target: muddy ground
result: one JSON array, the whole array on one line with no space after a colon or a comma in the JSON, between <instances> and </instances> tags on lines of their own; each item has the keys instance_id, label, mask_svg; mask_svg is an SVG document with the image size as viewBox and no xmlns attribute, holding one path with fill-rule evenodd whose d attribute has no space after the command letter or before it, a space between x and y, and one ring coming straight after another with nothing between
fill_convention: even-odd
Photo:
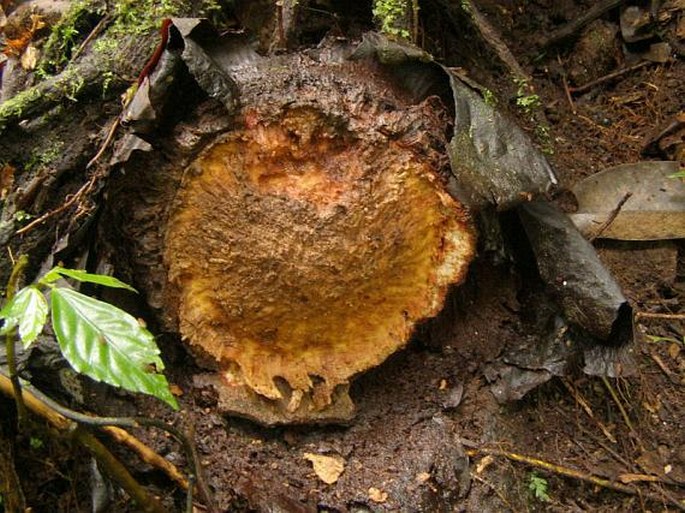
<instances>
[{"instance_id":1,"label":"muddy ground","mask_svg":"<svg viewBox=\"0 0 685 513\"><path fill-rule=\"evenodd\" d=\"M676 511L685 497L685 345L685 245L682 241L626 242L598 240L595 244L604 262L614 273L635 311L633 362L624 377L604 379L583 374L581 365L568 365L566 377L554 377L516 401L499 405L491 388L492 364L514 346L539 343L549 335L548 316L531 269L482 254L467 284L450 295L445 312L422 328L407 349L354 382L351 393L359 412L351 426L261 428L249 422L215 414L216 399L210 390L194 388L188 368L190 357L174 339L160 341L169 364L169 379L183 391L181 416L174 416L154 401L96 389L101 414L144 414L166 418L183 427L192 426L207 480L222 511L296 512L439 511L497 512L502 511ZM540 137L534 120L515 106L516 86L484 45L472 42L477 52L455 52L458 34L434 32L423 43L451 66L461 66L477 81L495 93L502 108L518 119L548 156L562 183L558 201L570 211L574 204L562 190L609 166L642 160L674 158L667 154L642 155L645 140L682 111L685 94L685 67L681 58L648 65L568 98L563 85L580 86L626 64L620 36L615 35L599 50L586 44L601 27L591 26L580 43L578 38L542 53L537 48L541 35L581 15L592 2L490 1L479 4L523 67L531 76L549 127L549 137ZM38 433L24 440L19 470L32 511L91 511L88 460L77 448L54 443ZM153 488L173 511L182 511L184 496L160 473L121 449L116 449L141 482ZM318 479L304 453L342 457L346 466L336 483L328 485ZM136 434L173 463L185 464L178 445L160 432L139 430ZM561 467L628 486L637 493L609 489L602 484L564 475ZM113 491L111 511L136 511L120 493ZM422 14L427 24L440 12L427 8ZM617 12L609 11L602 23L617 23ZM639 315L643 314L674 314L670 320ZM548 462L517 461L512 454ZM648 336L668 338L654 343Z\"/></svg>"}]
</instances>

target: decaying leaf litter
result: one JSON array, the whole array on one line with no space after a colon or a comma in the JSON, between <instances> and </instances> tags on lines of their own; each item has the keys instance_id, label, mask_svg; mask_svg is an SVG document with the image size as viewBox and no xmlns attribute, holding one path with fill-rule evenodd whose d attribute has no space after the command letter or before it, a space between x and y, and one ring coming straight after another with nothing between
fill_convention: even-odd
<instances>
[{"instance_id":1,"label":"decaying leaf litter","mask_svg":"<svg viewBox=\"0 0 685 513\"><path fill-rule=\"evenodd\" d=\"M539 289L535 291L535 287L531 287L527 290L522 288L523 293L513 297L511 291L515 289L511 279L507 277L507 272L500 277L502 283L493 283L491 279L488 286L493 289L497 289L500 292L499 297L507 298L501 305L496 301L492 304L488 305L487 303L494 299L479 297L477 291L471 290L470 295L466 293L466 298L460 297L452 297L448 299L448 304L455 310L462 313L465 318L459 327L452 326L448 316L445 318L439 318L435 321L433 326L421 331L418 338L429 348L435 349L444 344L442 356L436 356L436 354L423 352L415 346L409 350L410 354L404 353L378 371L380 374L378 378L373 375L367 378L362 377L361 385L354 385L359 387L357 393L362 395L366 393L366 388L371 388L373 391L373 385L376 380L382 383L384 373L389 371L383 369L390 368L391 370L393 365L398 365L397 359L400 358L400 370L404 370L403 364L415 365L420 362L424 362L424 366L414 374L416 381L412 382L412 379L407 380L411 382L406 390L413 400L415 395L424 395L421 399L428 402L428 405L419 402L423 411L431 411L430 404L430 398L428 398L423 394L414 394L418 390L427 390L418 385L422 383L425 385L431 380L426 380L426 372L429 368L431 372L439 371L444 373L450 372L436 381L435 385L437 389L442 391L449 390L465 381L459 378L454 372L454 360L446 362L442 361L445 359L450 360L448 355L459 355L453 358L468 360L472 360L470 352L480 353L487 360L495 361L501 350L502 344L502 336L507 330L500 331L499 329L489 333L493 339L497 339L495 344L495 340L490 340L486 337L487 329L492 327L482 325L488 316L482 317L480 323L476 320L469 317L479 317L472 307L486 303L486 307L481 309L499 313L501 319L510 319L507 321L515 326L508 326L511 330L508 337L512 342L521 339L517 332L525 332L527 328L532 328L542 335L544 333L552 333L557 335L556 337L548 336L549 340L553 339L557 341L564 340L563 334L566 329L563 324L556 326L556 329L550 329L554 326L547 327L540 325L545 323L545 312L538 312L539 318L537 319L526 318L525 309L516 307L525 303L526 301L530 301L529 305L538 305L530 310L539 310L540 298L546 298L545 292ZM391 486L374 482L372 478L374 474L381 475L389 470L382 465L392 468L392 464L386 460L379 462L375 470L369 470L362 464L358 471L362 478L358 486L353 482L348 481L345 485L342 480L337 486L346 486L355 489L359 488L359 502L363 503L370 500L373 505L373 500L368 498L368 492L371 488L381 491L380 496L374 492L374 496L378 497L382 497L384 492L388 496L382 503L389 509L397 508L399 503L408 508L412 501L416 504L416 497L423 495L419 492L425 492L429 496L424 500L431 501L430 494L435 489L439 490L441 486L448 486L450 479L454 480L455 471L452 469L440 469L446 465L439 462L440 458L435 452L429 459L427 470L417 472L423 476L427 471L435 482L434 484L426 489L414 488L413 483L403 482L399 484L395 483ZM424 430L420 421L415 431L424 435L425 441L430 439L432 444L440 447L440 440L443 441L442 445L446 447L449 443L456 448L454 441L455 436L459 436L466 439L467 448L470 439L462 433L455 435L455 432L460 431L456 426L455 419L461 419L462 422L467 422L471 423L478 422L478 415L471 416L468 420L464 420L460 414L464 414L468 412L469 392L469 383L466 387L465 399L460 408L451 414L454 418L450 417L447 419L449 426L445 428ZM274 500L274 495L269 495L265 490L269 490L270 480L266 478L268 471L263 479L255 479L256 482L241 482L241 486L252 498L255 502ZM297 437L306 439L307 435L301 432L296 431L296 435L289 436L290 442L286 441L286 437L282 438L285 442L279 444L277 440L262 440L266 442L268 447L265 451L277 454L282 450L281 444L285 443L290 445L291 449L298 445ZM380 398L373 402L372 410L366 413L372 415L380 422L384 416L386 418L393 418L393 408L388 409L382 404L377 404L380 400ZM476 264L471 272L476 274L482 281L487 282L487 276L494 272L488 265L481 262ZM444 342L445 338L452 338L453 342L455 336L459 337L459 331L461 331L460 341L472 340L477 337L482 347L473 348L469 349L468 342L462 342L458 346L455 342L453 349L450 344ZM341 435L341 440L348 440L348 446L347 451L355 451L349 447L354 447L354 436L358 436L359 432L355 423L345 434ZM479 472L478 477L474 482L480 483L485 489L492 490L496 490L496 486L487 475L483 476ZM466 496L468 493L468 485L450 488L456 495L446 499L446 501L458 501L460 496ZM365 417L367 404L359 404L360 415L356 422L369 425L369 417ZM323 438L319 443L324 445L318 447L318 450L325 452L331 450L325 447L325 435L315 433L309 434L310 440L315 440ZM456 453L448 452L455 457L451 459L465 462L466 466L466 470L468 473L468 459L462 449ZM504 234L512 230L512 222L515 227L517 220L505 216L504 223L510 223L505 225ZM292 508L293 506L289 501L290 498L287 492L289 489L286 485L285 492L280 494L281 500ZM534 278L534 272L532 275L530 269L519 269L520 275L529 279ZM212 401L212 394L210 390L205 390L199 399L204 400L209 400L210 405ZM562 171L570 169L583 159L576 158L573 160L569 160L569 165L565 167L561 166ZM390 387L399 387L395 380L390 379L385 386ZM473 500L473 497L478 495L479 491L475 488L468 496L468 500ZM486 394L486 390L481 390L477 387L475 393L471 383L471 392L472 398L479 390L482 394ZM412 458L411 460L416 468L422 467L421 461ZM556 313L552 307L551 312L547 312L547 318L556 318ZM359 479L360 475L353 475L352 478L348 477L349 465L347 470L344 475L349 479ZM414 427L405 423L397 426L403 425L405 430L408 431ZM522 489L526 489L527 485L525 476L522 479ZM407 399L406 394L403 396L400 390L398 392L398 399ZM337 447L333 451L344 455L345 451ZM427 483L431 485L431 480L416 480L421 484ZM429 18L431 14L429 6L424 14ZM410 378L411 373L403 372L399 374ZM431 421L440 424L442 419L438 418ZM393 499L393 490L396 502L398 496L400 502L392 503ZM274 483L278 478L278 472L274 472ZM233 447L240 447L240 443L229 444ZM472 370L475 374L481 375L477 368ZM436 401L432 404L436 405L442 403L442 399ZM452 362L452 366L447 365L441 369L441 364L446 364ZM631 295L632 289L625 292L632 299ZM510 310L513 307L514 312L519 311L518 315L513 314ZM524 321L529 324L521 324L516 328L516 323L521 323ZM431 366L426 364L426 357L430 360ZM251 430L250 426L246 425L242 429ZM462 471L460 476L468 482ZM465 287L466 291L470 290L468 282ZM463 453L461 457L454 456L459 452ZM375 390L376 392L384 390L382 385L379 389ZM505 36L506 38L506 25L503 25ZM677 275L671 281L673 284L677 279ZM558 163L555 168L559 174L559 167ZM553 155L552 162L559 157ZM562 175L562 185L565 179L563 172ZM526 123L526 115L521 122ZM469 333L469 328L473 328L473 333ZM374 469L373 465L366 461L365 462ZM394 439L400 441L401 437L395 437ZM573 397L583 398L579 394ZM463 312L468 312L470 315L464 315ZM505 89L507 85L506 81L503 85ZM517 250L525 250L525 248L517 248ZM518 257L518 261L526 261ZM479 404L487 404L487 400ZM510 290L504 285L509 284ZM466 368L466 374L468 374L468 365ZM487 467L482 471L487 473ZM394 415L400 414L395 410ZM640 471L633 474L640 475ZM432 413L428 418L434 417ZM542 303L548 302L547 298ZM432 386L427 389L432 391ZM556 95L555 98L563 98ZM298 443L302 444L305 442L301 441ZM261 488L259 482L263 483ZM469 355L467 358L462 355ZM396 404L403 404L401 401ZM495 496L500 497L496 492ZM479 72L474 69L474 73ZM675 269L673 275L677 273ZM488 348L488 343L492 344ZM353 387L353 397L355 391ZM238 426L243 426L239 422ZM431 472L433 466L435 470ZM553 415L548 412L547 415ZM497 11L494 12L496 17ZM679 61L675 61L677 65ZM367 380L371 380L370 384ZM445 382L445 386L441 385ZM286 430L286 434L290 431ZM483 6L487 9L488 6ZM410 404L410 401L405 404ZM489 85L490 83L484 82Z\"/></svg>"}]
</instances>

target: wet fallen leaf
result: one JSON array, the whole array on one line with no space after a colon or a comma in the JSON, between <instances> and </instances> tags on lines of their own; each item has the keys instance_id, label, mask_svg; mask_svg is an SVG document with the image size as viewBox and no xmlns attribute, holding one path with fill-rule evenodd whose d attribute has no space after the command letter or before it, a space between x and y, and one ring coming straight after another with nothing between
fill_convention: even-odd
<instances>
[{"instance_id":1,"label":"wet fallen leaf","mask_svg":"<svg viewBox=\"0 0 685 513\"><path fill-rule=\"evenodd\" d=\"M624 240L654 240L685 238L685 202L681 201L685 194L685 181L670 177L679 170L678 162L669 161L647 161L616 166L593 175L576 185L573 190L578 202L578 211L570 216L576 226L587 237L598 237ZM627 195L630 195L619 210L618 207Z\"/></svg>"},{"instance_id":2,"label":"wet fallen leaf","mask_svg":"<svg viewBox=\"0 0 685 513\"><path fill-rule=\"evenodd\" d=\"M370 500L377 503L383 503L387 500L388 496L387 492L386 492L374 487L370 487L368 491L368 495Z\"/></svg>"},{"instance_id":3,"label":"wet fallen leaf","mask_svg":"<svg viewBox=\"0 0 685 513\"><path fill-rule=\"evenodd\" d=\"M345 469L345 460L339 456L329 456L310 453L305 453L303 457L312 463L314 472L320 480L327 484L335 484Z\"/></svg>"},{"instance_id":4,"label":"wet fallen leaf","mask_svg":"<svg viewBox=\"0 0 685 513\"><path fill-rule=\"evenodd\" d=\"M674 343L670 344L668 351L670 357L675 360L678 356L680 352L680 346L679 344L674 342Z\"/></svg>"}]
</instances>

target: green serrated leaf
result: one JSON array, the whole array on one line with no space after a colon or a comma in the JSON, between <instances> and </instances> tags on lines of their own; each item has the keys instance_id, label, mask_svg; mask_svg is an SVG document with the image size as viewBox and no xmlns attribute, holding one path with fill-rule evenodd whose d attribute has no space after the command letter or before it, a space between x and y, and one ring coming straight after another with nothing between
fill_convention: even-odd
<instances>
[{"instance_id":1,"label":"green serrated leaf","mask_svg":"<svg viewBox=\"0 0 685 513\"><path fill-rule=\"evenodd\" d=\"M68 269L60 267L56 267L47 274L46 277L50 276L53 271L57 274L74 279L81 282L86 282L114 288L120 288L132 291L137 292L133 287L113 277L104 275L88 273L88 272L81 270Z\"/></svg>"},{"instance_id":2,"label":"green serrated leaf","mask_svg":"<svg viewBox=\"0 0 685 513\"><path fill-rule=\"evenodd\" d=\"M4 335L10 332L9 331L18 327L19 336L25 348L29 347L41 332L47 320L48 309L48 305L43 295L37 287L33 286L29 286L20 290L11 301L0 312L0 317L6 321L0 333Z\"/></svg>"},{"instance_id":3,"label":"green serrated leaf","mask_svg":"<svg viewBox=\"0 0 685 513\"><path fill-rule=\"evenodd\" d=\"M97 300L70 289L57 288L52 291L51 298L53 328L63 354L75 370L97 380L135 392L150 394L164 401L177 410L179 406L170 391L165 376L156 372L164 369L163 363L159 356L160 352L151 333L141 326L135 318L110 304Z\"/></svg>"},{"instance_id":4,"label":"green serrated leaf","mask_svg":"<svg viewBox=\"0 0 685 513\"><path fill-rule=\"evenodd\" d=\"M48 311L48 305L46 300L41 291L36 286L30 286L21 290L14 298L14 309L20 317L19 326L19 335L25 348L28 348L30 344L34 342L43 329L47 319Z\"/></svg>"},{"instance_id":5,"label":"green serrated leaf","mask_svg":"<svg viewBox=\"0 0 685 513\"><path fill-rule=\"evenodd\" d=\"M533 493L535 498L543 502L548 502L551 500L548 494L548 483L546 479L539 477L534 473L530 475L529 488Z\"/></svg>"}]
</instances>

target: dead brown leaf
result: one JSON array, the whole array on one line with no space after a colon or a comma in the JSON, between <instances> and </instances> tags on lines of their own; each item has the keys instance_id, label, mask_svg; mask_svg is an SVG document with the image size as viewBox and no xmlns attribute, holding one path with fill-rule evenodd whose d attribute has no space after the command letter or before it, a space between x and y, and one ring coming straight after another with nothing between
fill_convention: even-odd
<instances>
[{"instance_id":1,"label":"dead brown leaf","mask_svg":"<svg viewBox=\"0 0 685 513\"><path fill-rule=\"evenodd\" d=\"M679 344L674 342L674 343L670 344L668 350L669 355L672 359L676 360L680 352L680 346Z\"/></svg>"},{"instance_id":2,"label":"dead brown leaf","mask_svg":"<svg viewBox=\"0 0 685 513\"><path fill-rule=\"evenodd\" d=\"M635 482L655 482L659 480L656 476L652 476L644 474L640 474L626 473L627 474L622 474L618 477L619 481L625 484L629 484Z\"/></svg>"},{"instance_id":3,"label":"dead brown leaf","mask_svg":"<svg viewBox=\"0 0 685 513\"><path fill-rule=\"evenodd\" d=\"M424 483L428 481L431 477L431 474L427 472L420 472L416 477L416 481L419 483Z\"/></svg>"},{"instance_id":4,"label":"dead brown leaf","mask_svg":"<svg viewBox=\"0 0 685 513\"><path fill-rule=\"evenodd\" d=\"M368 491L368 495L370 500L377 503L383 503L387 501L388 496L387 492L386 492L374 487L370 487Z\"/></svg>"},{"instance_id":5,"label":"dead brown leaf","mask_svg":"<svg viewBox=\"0 0 685 513\"><path fill-rule=\"evenodd\" d=\"M305 453L303 457L312 463L314 472L320 480L327 484L334 484L339 478L344 471L345 467L345 460L339 456L333 456L321 455L310 453Z\"/></svg>"},{"instance_id":6,"label":"dead brown leaf","mask_svg":"<svg viewBox=\"0 0 685 513\"><path fill-rule=\"evenodd\" d=\"M30 42L21 56L20 60L23 70L30 71L36 68L38 60L40 54L38 49Z\"/></svg>"},{"instance_id":7,"label":"dead brown leaf","mask_svg":"<svg viewBox=\"0 0 685 513\"><path fill-rule=\"evenodd\" d=\"M4 164L0 169L0 200L4 200L12 187L14 182L15 168L9 164Z\"/></svg>"}]
</instances>

